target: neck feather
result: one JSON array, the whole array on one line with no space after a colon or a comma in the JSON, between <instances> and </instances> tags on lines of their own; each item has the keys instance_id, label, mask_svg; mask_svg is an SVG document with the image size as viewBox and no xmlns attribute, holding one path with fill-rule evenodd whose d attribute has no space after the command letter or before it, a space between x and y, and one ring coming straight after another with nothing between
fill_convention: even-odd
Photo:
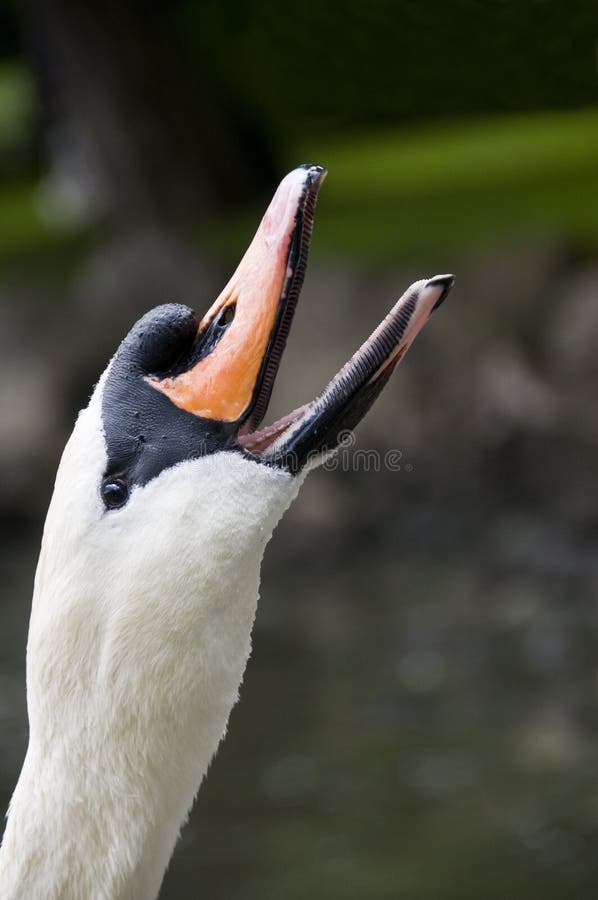
<instances>
[{"instance_id":1,"label":"neck feather","mask_svg":"<svg viewBox=\"0 0 598 900\"><path fill-rule=\"evenodd\" d=\"M70 472L88 472L79 462L81 435L87 463L95 451L103 466L97 435L86 436L89 410L80 419L63 458L45 528L35 585L27 651L27 691L30 737L26 759L12 799L0 856L0 898L9 900L154 900L180 830L227 725L249 656L263 550L277 521L296 493L300 480L247 461L235 453L218 454L168 470L141 490L134 491L126 507L113 517L98 510L96 478L83 479L74 487Z\"/></svg>"},{"instance_id":2,"label":"neck feather","mask_svg":"<svg viewBox=\"0 0 598 900\"><path fill-rule=\"evenodd\" d=\"M250 650L250 633L257 601L257 573L229 598L212 596L202 602L211 621L209 606L213 601L221 607L217 625L208 635L205 621L186 626L159 655L159 648L148 648L154 665L150 677L133 654L115 652L124 632L102 636L100 652L82 653L76 679L68 671L40 665L41 648L37 644L35 601L28 650L28 695L30 738L26 759L11 803L0 855L0 895L3 900L152 900L156 897L174 845L210 762L225 731ZM101 632L101 625L87 609L84 624L91 633ZM167 635L174 623L164 620L161 628Z\"/></svg>"},{"instance_id":3,"label":"neck feather","mask_svg":"<svg viewBox=\"0 0 598 900\"><path fill-rule=\"evenodd\" d=\"M78 779L65 761L39 759L30 747L11 804L0 856L0 894L4 900L30 900L34 898L110 900L146 900L156 897L191 797L173 816L157 816L153 798L144 795L144 772L132 783L119 783L117 795L114 784L109 784L97 772Z\"/></svg>"},{"instance_id":4,"label":"neck feather","mask_svg":"<svg viewBox=\"0 0 598 900\"><path fill-rule=\"evenodd\" d=\"M11 803L0 855L0 895L3 900L64 900L152 900L156 897L177 838L210 762L225 731L250 649L249 630L257 595L248 603L247 628L228 631L226 647L214 640L213 653L226 659L225 670L216 671L216 693L199 684L173 686L137 697L133 706L117 684L106 685L97 671L93 702L88 689L84 698L75 694L64 701L74 709L72 718L62 733L40 729L30 703L30 740L26 758ZM77 716L83 702L87 704L87 715ZM59 719L64 723L64 710L58 709ZM187 686L196 694L184 695ZM217 661L210 668L219 670Z\"/></svg>"}]
</instances>

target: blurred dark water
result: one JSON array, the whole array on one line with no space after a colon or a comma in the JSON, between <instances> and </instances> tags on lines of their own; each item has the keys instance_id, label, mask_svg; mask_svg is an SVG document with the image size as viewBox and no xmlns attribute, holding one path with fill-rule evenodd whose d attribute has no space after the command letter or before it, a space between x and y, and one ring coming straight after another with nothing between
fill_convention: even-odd
<instances>
[{"instance_id":1,"label":"blurred dark water","mask_svg":"<svg viewBox=\"0 0 598 900\"><path fill-rule=\"evenodd\" d=\"M521 511L504 512L491 500L475 509L456 509L453 501L404 503L406 477L319 473L305 488L305 504L315 503L328 479L347 496L343 521L306 522L300 506L284 522L267 559L253 658L226 742L206 784L166 882L164 896L174 898L207 880L213 897L474 898L593 897L597 875L598 797L595 764L598 736L596 654L598 553L574 561L558 528ZM520 554L526 544L545 553Z\"/></svg>"}]
</instances>

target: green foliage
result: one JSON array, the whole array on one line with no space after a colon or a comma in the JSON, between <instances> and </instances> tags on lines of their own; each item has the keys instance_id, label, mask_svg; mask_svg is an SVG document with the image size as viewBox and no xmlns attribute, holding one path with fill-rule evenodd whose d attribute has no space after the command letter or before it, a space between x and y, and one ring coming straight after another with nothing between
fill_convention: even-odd
<instances>
[{"instance_id":1,"label":"green foliage","mask_svg":"<svg viewBox=\"0 0 598 900\"><path fill-rule=\"evenodd\" d=\"M590 199L598 190L598 112L589 108L596 95L595 26L593 6L583 0L500 0L427 0L373 0L368 4L355 0L319 5L314 0L283 7L271 0L231 0L225 5L212 0L181 0L163 9L165 34L184 39L190 52L185 61L190 78L204 80L224 111L228 109L265 137L275 156L280 173L306 159L326 164L331 170L317 224L314 252L354 255L379 263L434 250L440 269L455 249L506 235L541 233L569 234L595 246L598 239L598 207ZM4 259L53 247L73 237L39 218L35 181L37 126L32 76L24 65L11 62L0 65L0 180L0 253ZM253 208L201 234L226 256L234 257L252 231L259 208ZM0 21L9 23L0 54L16 52L14 10L0 0Z\"/></svg>"},{"instance_id":2,"label":"green foliage","mask_svg":"<svg viewBox=\"0 0 598 900\"><path fill-rule=\"evenodd\" d=\"M278 144L307 134L435 117L588 105L596 101L595 7L586 0L479 0L371 0L345 0L324 4L311 0L282 5L272 0L230 0L225 5L215 0L187 1L181 8L186 38L206 79L222 94L223 101L241 104L266 127Z\"/></svg>"},{"instance_id":3,"label":"green foliage","mask_svg":"<svg viewBox=\"0 0 598 900\"><path fill-rule=\"evenodd\" d=\"M25 67L15 62L0 64L0 175L22 167L23 162L31 163L31 156L27 149L31 146L35 112L35 95L32 77ZM21 158L24 153L25 159Z\"/></svg>"},{"instance_id":4,"label":"green foliage","mask_svg":"<svg viewBox=\"0 0 598 900\"><path fill-rule=\"evenodd\" d=\"M326 201L318 218L318 244L329 251L356 254L366 258L390 261L398 255L461 248L505 235L542 234L566 234L595 244L598 239L598 207L590 200L598 191L598 110L509 116L421 128L364 133L351 138L314 139L300 146L297 156L328 164L331 175L325 187Z\"/></svg>"},{"instance_id":5,"label":"green foliage","mask_svg":"<svg viewBox=\"0 0 598 900\"><path fill-rule=\"evenodd\" d=\"M450 267L455 251L505 237L552 234L573 237L591 246L598 246L598 207L591 199L598 194L598 110L508 116L406 129L363 131L352 137L336 135L297 143L284 163L289 168L306 159L324 164L330 169L317 219L313 253L356 257L364 262L390 263L404 256L433 256L434 268ZM45 223L39 216L36 183L28 182L0 190L0 247L3 260L57 248L63 241L72 242L74 233ZM256 207L223 219L201 235L202 246L212 239L212 250L233 261L250 238L262 209Z\"/></svg>"},{"instance_id":6,"label":"green foliage","mask_svg":"<svg viewBox=\"0 0 598 900\"><path fill-rule=\"evenodd\" d=\"M598 247L598 207L591 199L598 194L598 109L567 112L503 116L408 128L362 130L352 135L313 136L288 150L281 172L305 160L326 165L329 171L317 217L313 253L358 259L365 263L390 264L399 259L424 257L434 269L452 268L456 252L504 239L513 241L525 237L561 236L573 239L590 249ZM260 211L257 207L243 216L225 220L218 228L219 250L233 260L251 235Z\"/></svg>"},{"instance_id":7,"label":"green foliage","mask_svg":"<svg viewBox=\"0 0 598 900\"><path fill-rule=\"evenodd\" d=\"M0 58L5 57L13 57L20 51L21 47L17 18L17 8L15 3L10 0L0 0Z\"/></svg>"}]
</instances>

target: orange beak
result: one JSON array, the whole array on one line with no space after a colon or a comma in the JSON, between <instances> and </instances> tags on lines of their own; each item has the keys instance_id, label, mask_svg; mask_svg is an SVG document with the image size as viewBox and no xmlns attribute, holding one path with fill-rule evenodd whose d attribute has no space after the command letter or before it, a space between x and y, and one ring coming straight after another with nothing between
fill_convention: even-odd
<instances>
[{"instance_id":1,"label":"orange beak","mask_svg":"<svg viewBox=\"0 0 598 900\"><path fill-rule=\"evenodd\" d=\"M292 171L281 182L250 245L233 276L200 323L197 339L198 345L215 319L227 328L214 347L187 371L161 380L154 376L147 378L154 387L168 396L177 407L204 418L226 422L246 421L250 416L257 421L265 411L301 284L316 194L326 172L321 167L305 166Z\"/></svg>"}]
</instances>

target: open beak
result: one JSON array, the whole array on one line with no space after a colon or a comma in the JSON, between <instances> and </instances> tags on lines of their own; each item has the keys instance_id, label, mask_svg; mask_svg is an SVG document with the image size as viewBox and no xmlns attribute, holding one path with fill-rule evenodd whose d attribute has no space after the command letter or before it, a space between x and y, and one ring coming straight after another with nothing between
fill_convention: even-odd
<instances>
[{"instance_id":1,"label":"open beak","mask_svg":"<svg viewBox=\"0 0 598 900\"><path fill-rule=\"evenodd\" d=\"M409 288L374 332L332 380L316 400L301 407L284 420L284 430L279 430L266 448L261 448L263 456L294 472L299 471L307 465L317 464L325 454L336 448L342 435L354 428L365 415L433 311L439 307L449 292L454 280L452 275L442 275L418 281Z\"/></svg>"},{"instance_id":2,"label":"open beak","mask_svg":"<svg viewBox=\"0 0 598 900\"><path fill-rule=\"evenodd\" d=\"M166 377L150 376L147 380L180 408L203 419L227 424L232 444L258 460L297 472L336 447L343 433L361 420L433 311L439 307L453 285L453 275L443 275L414 283L377 328L314 402L307 403L265 428L259 428L266 411L304 277L317 195L327 170L317 165L305 165L290 172L280 184L243 259L224 290L201 321L191 354L186 358L182 369Z\"/></svg>"}]
</instances>

